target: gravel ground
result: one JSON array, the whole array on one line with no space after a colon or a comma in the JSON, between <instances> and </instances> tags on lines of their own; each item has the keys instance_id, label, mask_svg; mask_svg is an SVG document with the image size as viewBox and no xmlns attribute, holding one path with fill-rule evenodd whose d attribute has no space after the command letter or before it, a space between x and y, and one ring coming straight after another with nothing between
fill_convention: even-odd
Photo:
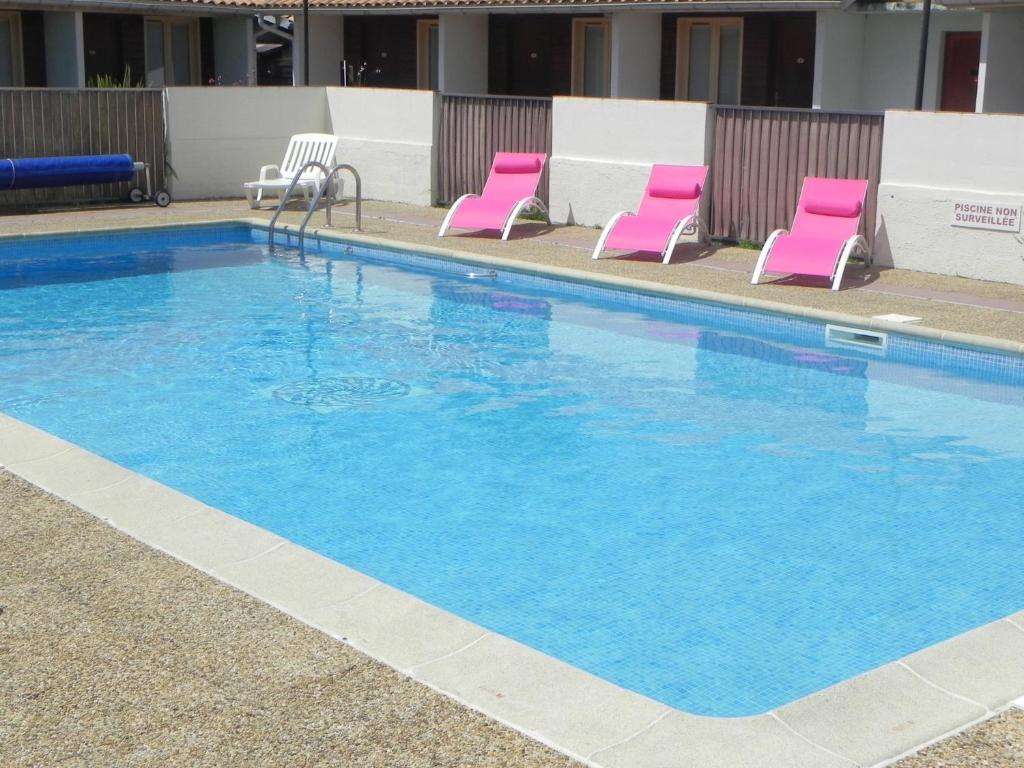
<instances>
[{"instance_id":1,"label":"gravel ground","mask_svg":"<svg viewBox=\"0 0 1024 768\"><path fill-rule=\"evenodd\" d=\"M508 768L570 768L577 763L447 698L270 607L132 539L0 469L0 765L9 768L34 766L344 766L348 768L419 768L453 766Z\"/></svg>"},{"instance_id":2,"label":"gravel ground","mask_svg":"<svg viewBox=\"0 0 1024 768\"><path fill-rule=\"evenodd\" d=\"M344 766L348 768L487 768L573 768L579 764L421 685L263 603L134 540L0 468L0 714L0 764L6 768L37 766L283 766ZM1012 710L899 762L897 768L1018 768L1024 764L1024 711Z\"/></svg>"},{"instance_id":3,"label":"gravel ground","mask_svg":"<svg viewBox=\"0 0 1024 768\"><path fill-rule=\"evenodd\" d=\"M1000 715L896 763L892 768L1021 768L1024 764L1024 710L1011 709Z\"/></svg>"}]
</instances>

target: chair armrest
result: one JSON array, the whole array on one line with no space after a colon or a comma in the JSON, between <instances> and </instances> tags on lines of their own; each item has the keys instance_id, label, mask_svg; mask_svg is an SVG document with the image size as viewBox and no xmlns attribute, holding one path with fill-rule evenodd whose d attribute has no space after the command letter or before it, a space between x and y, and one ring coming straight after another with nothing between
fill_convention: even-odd
<instances>
[{"instance_id":1,"label":"chair armrest","mask_svg":"<svg viewBox=\"0 0 1024 768\"><path fill-rule=\"evenodd\" d=\"M281 177L279 165L265 165L261 167L260 172L259 180L264 181Z\"/></svg>"},{"instance_id":2,"label":"chair armrest","mask_svg":"<svg viewBox=\"0 0 1024 768\"><path fill-rule=\"evenodd\" d=\"M592 259L596 260L604 248L605 243L613 231L619 220L625 217L635 216L635 212L623 210L615 213L609 220L603 229L598 241L592 254Z\"/></svg>"}]
</instances>

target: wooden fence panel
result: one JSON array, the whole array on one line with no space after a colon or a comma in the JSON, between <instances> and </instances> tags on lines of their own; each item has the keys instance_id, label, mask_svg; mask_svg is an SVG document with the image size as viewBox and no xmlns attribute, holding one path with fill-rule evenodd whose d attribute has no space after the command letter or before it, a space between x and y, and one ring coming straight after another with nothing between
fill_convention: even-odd
<instances>
[{"instance_id":1,"label":"wooden fence panel","mask_svg":"<svg viewBox=\"0 0 1024 768\"><path fill-rule=\"evenodd\" d=\"M135 161L150 163L154 192L164 188L166 179L163 92L158 89L50 89L0 88L0 158L17 158L129 153ZM0 191L0 206L37 206L127 199L129 191L136 184L144 188L144 179L140 176L135 182L21 190L10 192Z\"/></svg>"},{"instance_id":2,"label":"wooden fence panel","mask_svg":"<svg viewBox=\"0 0 1024 768\"><path fill-rule=\"evenodd\" d=\"M438 147L438 182L437 201L448 205L464 193L479 193L485 182L495 151L544 152L550 157L552 150L552 100L548 98L446 95L442 95ZM547 204L549 189L549 171L546 165L539 184L538 196Z\"/></svg>"},{"instance_id":3,"label":"wooden fence panel","mask_svg":"<svg viewBox=\"0 0 1024 768\"><path fill-rule=\"evenodd\" d=\"M775 228L788 228L794 214L802 180L805 176L822 176L838 178L865 178L869 180L864 219L865 234L870 243L874 237L878 180L880 175L883 115L806 110L717 106L715 114L714 151L712 165L712 195L711 228L715 237L763 242Z\"/></svg>"}]
</instances>

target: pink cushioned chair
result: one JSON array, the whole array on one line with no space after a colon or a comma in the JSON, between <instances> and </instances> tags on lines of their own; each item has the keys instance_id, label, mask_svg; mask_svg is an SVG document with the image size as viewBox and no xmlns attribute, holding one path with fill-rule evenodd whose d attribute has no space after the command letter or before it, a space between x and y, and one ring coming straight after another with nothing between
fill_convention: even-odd
<instances>
[{"instance_id":1,"label":"pink cushioned chair","mask_svg":"<svg viewBox=\"0 0 1024 768\"><path fill-rule=\"evenodd\" d=\"M766 272L827 277L832 281L832 290L838 290L849 257L858 250L867 263L871 264L871 255L865 238L859 234L868 181L805 177L791 230L778 229L770 235L761 252L750 283L757 284L761 275Z\"/></svg>"},{"instance_id":2,"label":"pink cushioned chair","mask_svg":"<svg viewBox=\"0 0 1024 768\"><path fill-rule=\"evenodd\" d=\"M668 264L679 239L683 234L699 234L703 224L700 218L700 205L709 166L688 166L654 165L637 213L622 211L614 215L605 227L592 255L592 259L598 259L602 250L609 249L657 253L661 255L663 264Z\"/></svg>"},{"instance_id":3,"label":"pink cushioned chair","mask_svg":"<svg viewBox=\"0 0 1024 768\"><path fill-rule=\"evenodd\" d=\"M547 209L536 193L546 158L544 153L525 153L497 152L494 158L488 178L480 195L470 193L462 196L452 205L440 228L438 236L442 237L452 228L479 230L501 230L503 240L507 240L513 224L520 213L530 210L536 210L542 213L550 225Z\"/></svg>"}]
</instances>

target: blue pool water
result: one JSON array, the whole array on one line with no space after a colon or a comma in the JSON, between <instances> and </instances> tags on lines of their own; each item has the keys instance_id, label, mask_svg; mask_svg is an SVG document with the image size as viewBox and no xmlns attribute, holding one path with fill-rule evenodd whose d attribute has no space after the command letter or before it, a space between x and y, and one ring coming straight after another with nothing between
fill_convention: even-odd
<instances>
[{"instance_id":1,"label":"blue pool water","mask_svg":"<svg viewBox=\"0 0 1024 768\"><path fill-rule=\"evenodd\" d=\"M573 286L505 273L470 280L457 265L360 250L268 251L260 232L229 228L0 243L0 409L477 623L687 712L725 716L759 713L1024 607L1018 548L1024 534L1024 368L1019 360L894 338L885 356L824 347L822 328L804 321Z\"/></svg>"}]
</instances>

